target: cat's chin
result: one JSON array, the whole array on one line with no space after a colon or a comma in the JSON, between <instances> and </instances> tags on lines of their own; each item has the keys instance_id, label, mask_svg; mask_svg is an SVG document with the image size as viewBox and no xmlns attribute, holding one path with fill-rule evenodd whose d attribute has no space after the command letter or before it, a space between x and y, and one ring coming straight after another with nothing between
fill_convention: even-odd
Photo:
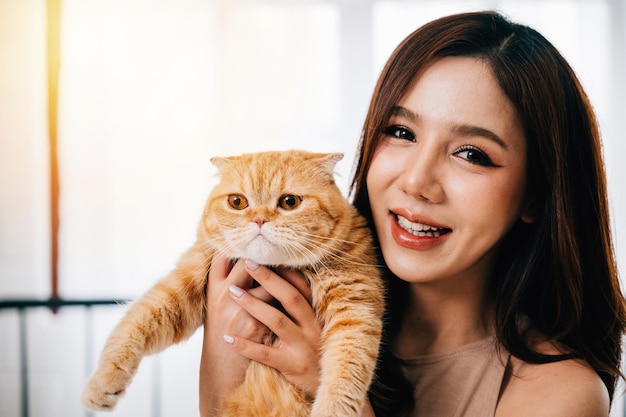
<instances>
[{"instance_id":1,"label":"cat's chin","mask_svg":"<svg viewBox=\"0 0 626 417\"><path fill-rule=\"evenodd\" d=\"M289 267L301 267L315 263L316 260L301 259L292 253L277 253L276 251L260 250L255 251L247 251L241 256L236 258L248 259L260 265L272 267L282 266Z\"/></svg>"},{"instance_id":2,"label":"cat's chin","mask_svg":"<svg viewBox=\"0 0 626 417\"><path fill-rule=\"evenodd\" d=\"M271 267L282 266L291 267L295 267L302 266L302 262L294 262L293 258L289 259L287 256L265 255L260 255L256 255L246 256L242 257L245 259L249 259L257 264Z\"/></svg>"},{"instance_id":3,"label":"cat's chin","mask_svg":"<svg viewBox=\"0 0 626 417\"><path fill-rule=\"evenodd\" d=\"M311 264L311 262L304 259L292 251L288 251L282 250L280 246L273 244L268 238L257 237L245 247L238 258L249 259L260 265L271 266L276 266L299 267L304 265Z\"/></svg>"}]
</instances>

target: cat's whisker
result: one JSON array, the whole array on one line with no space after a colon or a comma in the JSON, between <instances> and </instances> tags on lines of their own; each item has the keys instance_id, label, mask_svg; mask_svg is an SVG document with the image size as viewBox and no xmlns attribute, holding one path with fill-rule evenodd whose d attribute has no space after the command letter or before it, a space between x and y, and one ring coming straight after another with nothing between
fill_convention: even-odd
<instances>
[{"instance_id":1,"label":"cat's whisker","mask_svg":"<svg viewBox=\"0 0 626 417\"><path fill-rule=\"evenodd\" d=\"M315 235L309 234L310 237L300 238L300 242L290 242L293 246L297 245L302 248L298 252L300 254L305 247L302 243L314 243L317 250L322 251L324 255L352 265L371 266L381 267L383 265L365 263L360 260L349 253L345 252L340 252L333 246L329 244L323 244L314 239ZM336 239L337 241L350 242L344 240Z\"/></svg>"},{"instance_id":2,"label":"cat's whisker","mask_svg":"<svg viewBox=\"0 0 626 417\"><path fill-rule=\"evenodd\" d=\"M315 234L308 232L302 232L302 235L316 239L323 240L331 241L334 242L347 244L352 245L356 243L353 241L332 236L326 236Z\"/></svg>"}]
</instances>

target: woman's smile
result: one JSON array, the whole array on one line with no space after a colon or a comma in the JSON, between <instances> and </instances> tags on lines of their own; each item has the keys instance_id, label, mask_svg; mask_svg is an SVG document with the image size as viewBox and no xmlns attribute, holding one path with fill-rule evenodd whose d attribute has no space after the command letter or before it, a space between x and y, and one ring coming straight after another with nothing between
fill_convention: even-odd
<instances>
[{"instance_id":1,"label":"woman's smile","mask_svg":"<svg viewBox=\"0 0 626 417\"><path fill-rule=\"evenodd\" d=\"M390 214L392 236L399 245L416 250L426 250L443 243L452 231L450 228L439 226L427 220L410 220L406 217L392 211Z\"/></svg>"}]
</instances>

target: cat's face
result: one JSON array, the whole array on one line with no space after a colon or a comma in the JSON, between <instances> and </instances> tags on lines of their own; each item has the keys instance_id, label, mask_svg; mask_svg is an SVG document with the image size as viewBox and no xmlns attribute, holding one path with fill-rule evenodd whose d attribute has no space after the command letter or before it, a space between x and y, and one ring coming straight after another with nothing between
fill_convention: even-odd
<instances>
[{"instance_id":1,"label":"cat's face","mask_svg":"<svg viewBox=\"0 0 626 417\"><path fill-rule=\"evenodd\" d=\"M221 180L209 197L204 218L212 248L230 258L248 258L265 265L299 266L317 263L321 258L331 252L336 243L333 239L338 231L337 227L345 216L347 203L334 183L333 170L335 163L341 158L341 154L312 154L296 151L250 154L234 157L212 159L213 163L218 166Z\"/></svg>"}]
</instances>

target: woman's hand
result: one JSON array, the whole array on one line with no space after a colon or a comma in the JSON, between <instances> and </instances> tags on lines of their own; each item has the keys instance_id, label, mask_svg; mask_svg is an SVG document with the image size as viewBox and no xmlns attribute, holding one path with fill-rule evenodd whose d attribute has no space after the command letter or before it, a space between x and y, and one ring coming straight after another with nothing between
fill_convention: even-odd
<instances>
[{"instance_id":1,"label":"woman's hand","mask_svg":"<svg viewBox=\"0 0 626 417\"><path fill-rule=\"evenodd\" d=\"M236 303L232 300L229 290L231 285L245 289L262 301L269 302L273 299L262 287L252 288L252 279L245 269L242 261L233 266L230 260L216 256L212 263L207 285L206 302L206 312L202 356L200 370L200 412L203 417L213 416L220 407L222 399L236 387L243 379L249 360L239 354L224 342L223 334L235 334L257 342L262 341L269 333L269 329L250 315Z\"/></svg>"},{"instance_id":2,"label":"woman's hand","mask_svg":"<svg viewBox=\"0 0 626 417\"><path fill-rule=\"evenodd\" d=\"M234 285L229 288L232 299L248 313L276 334L280 340L280 345L273 347L261 344L257 338L235 333L225 333L224 341L232 345L232 349L248 359L260 362L276 369L283 374L289 382L301 388L310 400L314 399L319 383L319 346L321 335L321 327L311 306L311 290L308 283L300 273L281 267L276 273L266 267L257 265L250 261L245 261L245 271L259 283L262 288L281 304L287 315L265 301L263 294L255 293L256 289L248 290Z\"/></svg>"},{"instance_id":3,"label":"woman's hand","mask_svg":"<svg viewBox=\"0 0 626 417\"><path fill-rule=\"evenodd\" d=\"M233 266L230 261L219 257L213 260L207 286L207 314L204 330L203 351L200 372L200 408L202 417L211 416L220 408L222 399L242 381L250 359L275 368L285 376L288 381L302 388L310 398L314 398L319 382L319 355L318 348L321 332L321 328L310 305L311 291L307 282L301 274L285 269L279 269L277 274L267 268L248 262L246 266L241 260ZM270 328L281 340L280 346L270 347L261 343L270 333ZM276 300L281 303L288 316L270 304ZM261 286L252 288L254 278Z\"/></svg>"}]
</instances>

